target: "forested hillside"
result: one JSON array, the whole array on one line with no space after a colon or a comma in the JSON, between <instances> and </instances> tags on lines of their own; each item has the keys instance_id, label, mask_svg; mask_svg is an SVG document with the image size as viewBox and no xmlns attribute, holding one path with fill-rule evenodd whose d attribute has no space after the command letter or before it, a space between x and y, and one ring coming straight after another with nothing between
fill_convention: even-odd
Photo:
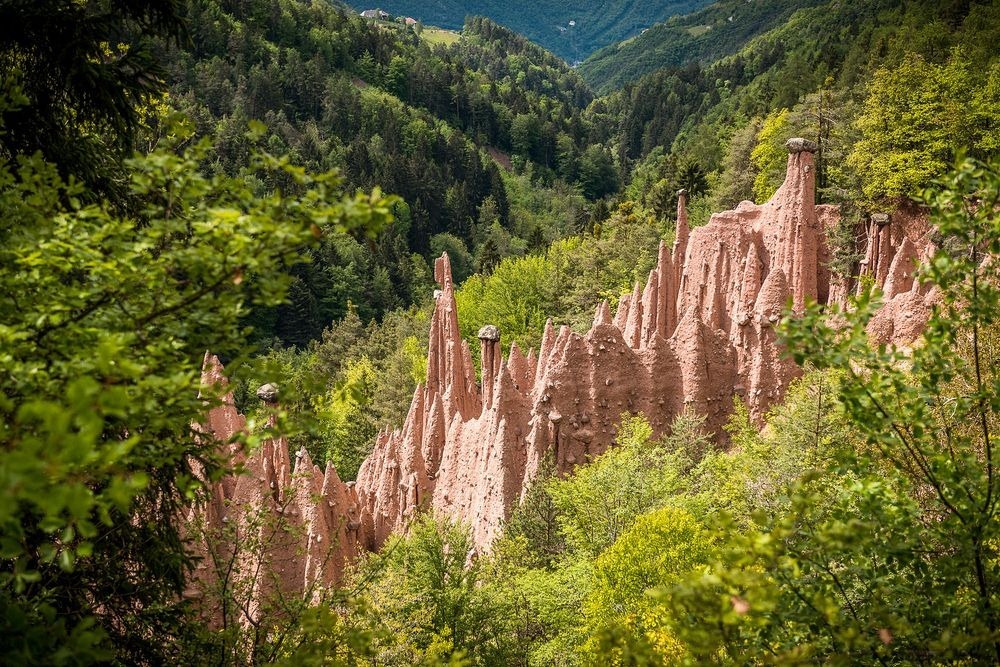
<instances>
[{"instance_id":1,"label":"forested hillside","mask_svg":"<svg viewBox=\"0 0 1000 667\"><path fill-rule=\"evenodd\" d=\"M380 8L462 30L454 43L436 43L419 25L364 19L341 3L318 0L41 0L0 4L0 488L0 664L559 665L618 664L1000 664L1000 456L996 450L1000 385L1000 220L1000 4L994 0L741 0L664 2L387 3ZM767 202L785 178L789 137L800 137L823 216L828 278L843 286L844 309L805 301L798 310L743 302L743 351L765 333L776 363L798 364L765 414L754 414L744 386L728 385L716 433L685 386L677 348L691 344L699 368L726 362L717 332L685 312L689 335L613 357L615 380L587 370L589 386L622 393L614 423L555 409L544 376L532 404L499 382L496 398L555 443L547 452L526 452L527 433L502 420L447 420L440 395L422 407L417 389L446 375L484 395L482 376L440 363L429 376L429 347L482 371L480 350L568 350L594 327L609 334L559 368L569 375L617 340L608 321L619 303L643 304L636 287L691 230L677 221L678 189L687 189L691 229L745 200ZM431 461L431 437L456 438L467 424L508 437L519 463L538 454L537 477L513 480L513 465L473 481L491 490L522 489L488 551L450 514L429 512L416 476L403 478L396 450L378 460L388 491L415 501L376 518L358 501L359 471L375 444L408 440ZM899 346L871 344L889 273L920 300L926 333ZM676 413L659 423L633 411L644 398L617 358L654 358L668 359L657 376L678 378ZM755 237L741 262L697 263L706 284L718 270L773 297L788 277L762 268ZM341 562L325 583L306 574L328 567L329 535L362 534L366 522L407 527ZM866 232L903 250L881 276L864 273ZM433 258L450 256L455 308L432 317L437 300ZM929 263L917 270L911 240L876 213L919 226ZM662 19L645 34L599 51L577 70L566 64ZM221 356L227 378L199 374L207 352ZM458 481L496 451L450 464ZM222 413L233 438L216 441L210 415ZM412 410L426 415L421 434L401 430ZM232 495L238 478L260 486L251 497ZM611 446L597 455L588 447L601 427ZM494 357L489 372L509 373L510 358ZM567 437L586 455L567 463ZM264 557L274 545L288 549L280 563ZM721 235L702 244L710 251L733 240Z\"/></svg>"},{"instance_id":2,"label":"forested hillside","mask_svg":"<svg viewBox=\"0 0 1000 667\"><path fill-rule=\"evenodd\" d=\"M389 0L373 3L351 0L350 4L359 11L378 7L394 16L414 17L426 24L459 30L468 16L484 16L513 30L554 53L569 63L579 62L605 45L634 36L654 23L675 15L686 14L706 4L709 0L669 0L658 2L647 0L602 0L595 2L564 0L549 2L474 0L444 0L431 3L414 0Z\"/></svg>"},{"instance_id":3,"label":"forested hillside","mask_svg":"<svg viewBox=\"0 0 1000 667\"><path fill-rule=\"evenodd\" d=\"M648 179L669 176L664 192L681 181L706 194L714 210L731 207L743 199L761 200L776 189L782 166L781 137L799 133L821 144L820 189L823 201L871 202L881 197L902 195L901 180L912 187L944 168L951 151L963 145L982 152L991 147L995 130L993 81L998 8L995 2L946 5L934 2L897 3L877 0L850 3L830 2L799 11L787 22L755 38L742 49L705 67L697 63L661 69L596 101L587 112L592 126L601 130L594 138L617 147L617 162L632 176L629 193L645 194L650 205L659 195ZM977 110L955 116L948 111L955 104L967 104ZM891 177L885 171L886 161L894 164Z\"/></svg>"},{"instance_id":4,"label":"forested hillside","mask_svg":"<svg viewBox=\"0 0 1000 667\"><path fill-rule=\"evenodd\" d=\"M431 47L407 27L380 27L329 5L288 0L256 4L202 1L189 4L190 45L167 51L172 82L170 102L193 120L196 133L218 137L213 168L234 175L246 164L251 146L244 132L250 119L264 123L267 147L313 169L340 168L348 187L375 188L401 196L392 228L365 243L341 239L311 252L313 262L297 270L290 305L254 319L257 335L299 345L318 338L323 328L346 313L346 303L353 303L364 320L418 302L428 292L426 257L445 248L474 258L476 268L489 268L503 257L550 240L549 231L512 217L500 167L485 149L534 162L542 171L554 172L560 154L581 154L585 139L579 116L591 97L584 83L556 58L510 32L482 19L471 22L461 43L451 48Z\"/></svg>"},{"instance_id":5,"label":"forested hillside","mask_svg":"<svg viewBox=\"0 0 1000 667\"><path fill-rule=\"evenodd\" d=\"M820 4L819 0L723 0L711 4L699 11L673 17L652 26L633 39L610 45L589 56L579 67L580 74L600 93L608 93L655 70L666 67L680 67L689 63L708 64L740 50L753 38L786 22L793 13L801 9Z\"/></svg>"}]
</instances>

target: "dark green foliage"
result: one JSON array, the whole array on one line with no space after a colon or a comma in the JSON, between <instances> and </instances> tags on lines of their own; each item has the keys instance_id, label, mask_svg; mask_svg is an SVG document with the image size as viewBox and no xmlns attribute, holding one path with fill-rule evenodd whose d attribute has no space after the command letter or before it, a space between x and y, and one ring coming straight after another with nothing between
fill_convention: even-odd
<instances>
[{"instance_id":1,"label":"dark green foliage","mask_svg":"<svg viewBox=\"0 0 1000 667\"><path fill-rule=\"evenodd\" d=\"M181 596L190 564L177 525L201 486L194 468L216 475L215 445L192 430L215 399L207 387L199 398L199 366L206 349L235 354L245 351L246 332L239 321L250 305L272 306L284 297L289 284L281 269L301 260L301 250L315 242L315 235L379 229L388 222L391 199L344 196L336 173L310 175L283 159L257 153L247 167L249 175L289 178L297 194L256 197L246 180L203 175L199 168L211 152L211 143L202 140L179 154L169 145L145 157L129 160L129 196L141 209L141 219L116 215L106 199L87 203L88 193L79 182L63 182L55 167L36 157L17 156L17 178L6 161L0 165L0 280L6 288L0 296L3 392L0 396L0 479L5 490L0 507L0 602L4 608L3 663L67 661L77 654L83 663L106 654L130 665L181 661L196 639ZM24 631L31 627L48 628L45 634Z\"/></svg>"},{"instance_id":2,"label":"dark green foliage","mask_svg":"<svg viewBox=\"0 0 1000 667\"><path fill-rule=\"evenodd\" d=\"M504 539L515 540L523 539L525 543L525 551L531 558L525 565L535 568L553 566L558 558L566 552L566 539L559 527L560 510L556 505L549 490L550 481L555 474L555 465L551 454L544 459L537 476L533 479L524 496L504 526Z\"/></svg>"},{"instance_id":3,"label":"dark green foliage","mask_svg":"<svg viewBox=\"0 0 1000 667\"><path fill-rule=\"evenodd\" d=\"M347 239L326 240L310 252L312 262L295 269L289 303L252 319L259 341L303 346L344 313L344 304L351 299L365 320L420 301L424 287L414 252L429 260L447 235L461 243L476 260L476 268L489 269L507 254L522 254L525 243L511 237L511 211L499 166L481 148L513 153L520 164L531 163L539 179L551 183L560 168L557 137L569 142L567 151L578 155L586 138L579 118L592 97L580 78L551 54L485 19L469 19L462 41L450 47L432 47L399 25L378 26L323 3L282 0L257 5L206 0L189 4L190 47L164 50L174 81L172 92L181 108L196 121L197 131L221 136L212 169L237 174L247 159L248 145L241 129L248 119L262 120L268 128L267 144L273 152L287 152L311 169L341 168L349 186L395 193L407 202L397 208L395 226L359 244ZM616 180L601 163L592 190L602 194L615 189ZM460 269L462 253L450 242ZM534 233L533 227L518 231L524 237Z\"/></svg>"},{"instance_id":4,"label":"dark green foliage","mask_svg":"<svg viewBox=\"0 0 1000 667\"><path fill-rule=\"evenodd\" d=\"M852 126L856 113L849 106L863 91L863 81L880 66L897 68L907 52L917 52L935 63L948 59L949 48L960 45L979 65L978 75L986 79L997 50L990 31L982 26L996 21L996 8L991 3L973 3L956 8L929 1L902 4L881 0L848 3L830 2L799 10L788 21L764 33L734 53L711 64L693 62L656 71L593 103L586 114L592 128L591 140L618 146L618 163L627 169L659 145L699 165L706 173L718 169L725 153L723 140L751 120L784 108L792 109L810 94L822 90L821 98L809 103L810 113L821 115L826 125ZM982 136L992 137L991 114L956 113L982 130ZM839 164L847 157L845 152L829 156ZM993 95L986 84L979 97ZM817 122L816 135L829 132ZM944 14L950 15L950 24L941 23Z\"/></svg>"},{"instance_id":5,"label":"dark green foliage","mask_svg":"<svg viewBox=\"0 0 1000 667\"><path fill-rule=\"evenodd\" d=\"M584 195L591 199L600 199L619 190L619 177L610 155L599 146L589 146L579 160L579 180Z\"/></svg>"},{"instance_id":6,"label":"dark green foliage","mask_svg":"<svg viewBox=\"0 0 1000 667\"><path fill-rule=\"evenodd\" d=\"M827 231L827 243L830 251L829 268L835 274L842 277L849 278L856 275L858 263L864 258L858 250L862 245L859 241L859 234L863 234L862 217L855 206L846 203L841 205L841 216L834 227Z\"/></svg>"},{"instance_id":7,"label":"dark green foliage","mask_svg":"<svg viewBox=\"0 0 1000 667\"><path fill-rule=\"evenodd\" d=\"M99 194L112 195L119 204L127 191L127 179L121 167L121 160L129 156L140 121L140 107L150 96L165 91L162 63L152 55L151 41L155 36L177 42L184 36L181 0L156 0L148 2L129 0L9 0L0 4L0 77L16 76L25 98L20 106L5 113L0 143L0 157L16 170L13 156L40 151L44 159L58 166L63 178L79 178Z\"/></svg>"}]
</instances>

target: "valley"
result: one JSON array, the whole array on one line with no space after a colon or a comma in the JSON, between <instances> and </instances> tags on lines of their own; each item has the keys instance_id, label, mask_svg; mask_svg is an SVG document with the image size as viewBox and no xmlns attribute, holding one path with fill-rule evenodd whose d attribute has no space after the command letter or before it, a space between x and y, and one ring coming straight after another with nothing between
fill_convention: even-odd
<instances>
[{"instance_id":1,"label":"valley","mask_svg":"<svg viewBox=\"0 0 1000 667\"><path fill-rule=\"evenodd\" d=\"M316 0L156 0L146 3L46 0L0 6L0 480L0 662L7 664L541 665L823 662L850 664L992 664L1000 659L1000 482L997 477L1000 156L1000 4L992 1L738 0L665 2L407 3L357 7Z\"/></svg>"}]
</instances>

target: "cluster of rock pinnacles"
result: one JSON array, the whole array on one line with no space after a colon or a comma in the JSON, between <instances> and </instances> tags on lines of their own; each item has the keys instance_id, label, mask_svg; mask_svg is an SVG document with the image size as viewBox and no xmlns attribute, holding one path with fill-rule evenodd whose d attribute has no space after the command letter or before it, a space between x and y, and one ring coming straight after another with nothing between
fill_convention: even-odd
<instances>
[{"instance_id":1,"label":"cluster of rock pinnacles","mask_svg":"<svg viewBox=\"0 0 1000 667\"><path fill-rule=\"evenodd\" d=\"M333 466L317 467L303 449L292 456L284 439L268 441L254 454L229 453L245 472L214 484L210 501L196 510L195 520L211 529L234 521L257 533L268 575L252 582L251 607L274 590L296 595L336 582L360 552L376 550L417 512L431 511L469 523L478 549L489 548L549 452L559 472L598 455L613 444L622 413L643 413L658 434L668 429L674 417L686 409L705 415L707 428L720 437L735 396L741 396L758 422L800 371L781 351L773 328L789 302L798 311L808 300L843 304L859 279L831 276L825 232L840 218L837 206L815 204L814 143L800 139L789 140L786 181L765 205L742 202L735 210L714 214L707 225L689 230L684 190L679 193L676 235L672 248L660 244L658 262L645 283L621 299L613 317L607 301L597 307L592 327L585 335L547 323L540 350L521 351L514 343L506 359L501 354L499 329L490 325L480 330L481 378L478 382L469 345L460 337L449 258L436 259L434 276L439 285L430 330L426 384L416 389L403 427L380 432L354 483L342 481ZM929 226L919 212L904 209L892 216L874 215L857 231L864 255L859 271L883 290L885 303L868 330L877 342L913 341L926 321L935 295L913 279L915 265L933 251ZM246 426L229 396L202 427L224 442ZM249 525L246 515L281 515L284 529L263 535L260 522ZM219 360L206 354L205 383L226 383ZM275 388L266 385L259 394L266 401L277 401Z\"/></svg>"}]
</instances>

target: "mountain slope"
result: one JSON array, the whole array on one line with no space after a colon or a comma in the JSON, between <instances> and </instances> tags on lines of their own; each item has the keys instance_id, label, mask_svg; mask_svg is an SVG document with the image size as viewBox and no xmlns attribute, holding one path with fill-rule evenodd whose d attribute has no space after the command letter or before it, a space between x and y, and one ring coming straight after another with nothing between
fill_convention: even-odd
<instances>
[{"instance_id":1,"label":"mountain slope","mask_svg":"<svg viewBox=\"0 0 1000 667\"><path fill-rule=\"evenodd\" d=\"M821 4L820 0L723 0L688 15L676 16L651 27L635 38L605 47L588 57L579 67L580 74L600 93L606 93L659 68L670 66L682 66L691 62L709 63L738 51L754 37L785 23L794 12L800 9Z\"/></svg>"},{"instance_id":2,"label":"mountain slope","mask_svg":"<svg viewBox=\"0 0 1000 667\"><path fill-rule=\"evenodd\" d=\"M189 4L190 46L166 52L177 106L195 122L198 133L218 137L214 169L235 175L247 161L251 146L245 131L251 118L267 125L266 147L275 154L289 154L310 169L340 168L350 188L378 188L404 198L397 211L397 223L379 237L362 243L339 240L314 252L312 264L299 268L291 293L292 304L255 323L259 335L301 345L319 336L325 326L345 315L349 300L365 320L411 304L427 293L428 269L418 257L431 255L441 242L477 258L483 246L492 258L528 243L513 233L506 192L499 167L484 149L524 149L536 163L554 162L556 137L581 144L575 120L592 97L587 86L562 61L529 42L485 21L477 21L459 45L432 48L406 27L375 25L352 13L322 3L282 0L249 5L231 0L201 0ZM522 230L524 238L537 230Z\"/></svg>"},{"instance_id":3,"label":"mountain slope","mask_svg":"<svg viewBox=\"0 0 1000 667\"><path fill-rule=\"evenodd\" d=\"M638 34L644 28L675 15L686 14L708 4L708 0L602 0L595 2L580 0L550 0L545 2L481 0L439 0L432 2L412 0L351 0L350 4L359 11L379 7L393 15L411 16L425 23L460 30L466 17L472 15L486 16L508 27L550 50L571 63L580 61L601 47Z\"/></svg>"}]
</instances>

